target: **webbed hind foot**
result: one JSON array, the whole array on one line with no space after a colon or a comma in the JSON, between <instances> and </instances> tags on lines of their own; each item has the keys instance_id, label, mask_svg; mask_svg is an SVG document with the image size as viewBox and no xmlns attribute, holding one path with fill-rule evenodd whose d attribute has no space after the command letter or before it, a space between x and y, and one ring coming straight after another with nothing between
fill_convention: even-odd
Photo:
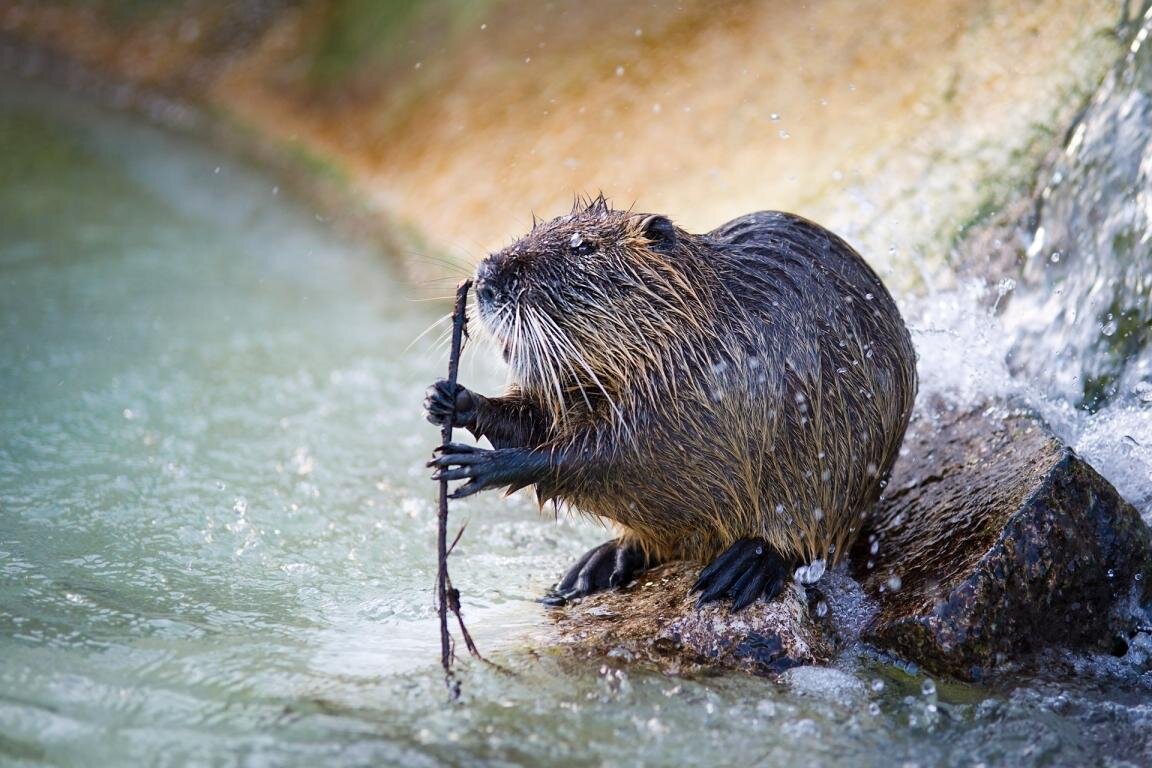
<instances>
[{"instance_id":1,"label":"webbed hind foot","mask_svg":"<svg viewBox=\"0 0 1152 768\"><path fill-rule=\"evenodd\" d=\"M691 591L700 593L698 605L726 598L732 599L732 611L740 611L761 597L770 600L781 593L792 571L789 564L766 540L757 537L739 539L702 570Z\"/></svg>"},{"instance_id":2,"label":"webbed hind foot","mask_svg":"<svg viewBox=\"0 0 1152 768\"><path fill-rule=\"evenodd\" d=\"M582 556L563 578L541 601L544 605L561 606L573 599L611 588L627 585L650 565L639 547L624 543L617 539L597 546Z\"/></svg>"}]
</instances>

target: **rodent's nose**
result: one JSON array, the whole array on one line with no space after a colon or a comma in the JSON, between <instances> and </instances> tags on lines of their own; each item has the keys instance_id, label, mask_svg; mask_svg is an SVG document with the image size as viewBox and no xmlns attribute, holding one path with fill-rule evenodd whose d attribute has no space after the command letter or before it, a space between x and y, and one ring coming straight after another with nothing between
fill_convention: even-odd
<instances>
[{"instance_id":1,"label":"rodent's nose","mask_svg":"<svg viewBox=\"0 0 1152 768\"><path fill-rule=\"evenodd\" d=\"M477 299L480 304L490 304L494 302L496 298L496 291L493 285L493 278L496 271L492 262L493 257L489 257L480 263L476 271L474 285Z\"/></svg>"},{"instance_id":2,"label":"rodent's nose","mask_svg":"<svg viewBox=\"0 0 1152 768\"><path fill-rule=\"evenodd\" d=\"M482 304L490 304L494 302L496 297L495 290L486 282L482 280L478 280L475 285L475 289L478 302Z\"/></svg>"}]
</instances>

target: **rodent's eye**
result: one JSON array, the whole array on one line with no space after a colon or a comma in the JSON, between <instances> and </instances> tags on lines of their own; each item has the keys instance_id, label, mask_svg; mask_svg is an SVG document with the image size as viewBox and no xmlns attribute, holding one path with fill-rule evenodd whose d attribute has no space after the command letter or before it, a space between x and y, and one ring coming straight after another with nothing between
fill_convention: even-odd
<instances>
[{"instance_id":1,"label":"rodent's eye","mask_svg":"<svg viewBox=\"0 0 1152 768\"><path fill-rule=\"evenodd\" d=\"M576 255L587 255L596 251L596 245L591 241L586 239L578 232L572 235L569 241L570 251Z\"/></svg>"}]
</instances>

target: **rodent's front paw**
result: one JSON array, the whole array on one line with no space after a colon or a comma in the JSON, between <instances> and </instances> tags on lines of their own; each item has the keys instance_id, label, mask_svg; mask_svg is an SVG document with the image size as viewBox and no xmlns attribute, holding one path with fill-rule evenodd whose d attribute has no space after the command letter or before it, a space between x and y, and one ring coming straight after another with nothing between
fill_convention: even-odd
<instances>
[{"instance_id":1,"label":"rodent's front paw","mask_svg":"<svg viewBox=\"0 0 1152 768\"><path fill-rule=\"evenodd\" d=\"M426 390L423 405L426 419L431 423L440 426L446 425L451 417L453 426L466 427L472 426L475 422L478 397L465 387L459 384L451 385L446 379L440 379Z\"/></svg>"},{"instance_id":2,"label":"rodent's front paw","mask_svg":"<svg viewBox=\"0 0 1152 768\"><path fill-rule=\"evenodd\" d=\"M448 497L456 500L484 490L510 484L514 481L516 466L510 455L513 451L497 449L486 449L462 443L447 443L437 448L435 457L426 465L438 469L433 475L433 480L446 480L451 481L465 479L469 481L459 487Z\"/></svg>"}]
</instances>

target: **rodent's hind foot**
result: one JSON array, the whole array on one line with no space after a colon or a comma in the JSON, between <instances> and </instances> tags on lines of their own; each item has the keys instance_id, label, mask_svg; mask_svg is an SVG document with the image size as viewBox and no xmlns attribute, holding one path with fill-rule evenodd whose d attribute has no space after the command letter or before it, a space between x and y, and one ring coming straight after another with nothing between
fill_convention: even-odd
<instances>
[{"instance_id":1,"label":"rodent's hind foot","mask_svg":"<svg viewBox=\"0 0 1152 768\"><path fill-rule=\"evenodd\" d=\"M792 571L785 559L764 539L755 537L739 539L702 570L691 591L699 593L698 606L728 597L732 602L732 611L740 611L762 596L767 600L774 598L782 591Z\"/></svg>"},{"instance_id":2,"label":"rodent's hind foot","mask_svg":"<svg viewBox=\"0 0 1152 768\"><path fill-rule=\"evenodd\" d=\"M611 588L627 585L640 573L649 567L646 557L639 547L614 539L600 545L585 553L556 586L540 600L544 605L561 606L573 599Z\"/></svg>"}]
</instances>

